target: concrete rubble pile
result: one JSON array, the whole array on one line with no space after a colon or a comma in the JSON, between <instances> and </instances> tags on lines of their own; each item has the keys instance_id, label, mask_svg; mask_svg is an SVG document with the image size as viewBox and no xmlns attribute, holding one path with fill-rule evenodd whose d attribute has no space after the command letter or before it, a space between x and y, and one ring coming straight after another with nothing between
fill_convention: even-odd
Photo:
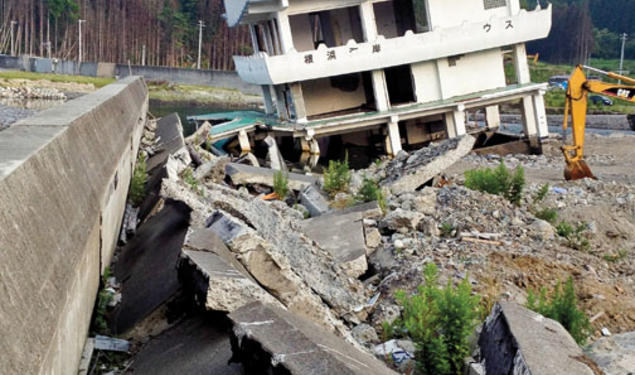
<instances>
[{"instance_id":1,"label":"concrete rubble pile","mask_svg":"<svg viewBox=\"0 0 635 375\"><path fill-rule=\"evenodd\" d=\"M13 87L10 86L6 87L0 87L0 98L25 100L32 99L62 100L66 100L67 98L63 92L54 88L25 87Z\"/></svg>"}]
</instances>

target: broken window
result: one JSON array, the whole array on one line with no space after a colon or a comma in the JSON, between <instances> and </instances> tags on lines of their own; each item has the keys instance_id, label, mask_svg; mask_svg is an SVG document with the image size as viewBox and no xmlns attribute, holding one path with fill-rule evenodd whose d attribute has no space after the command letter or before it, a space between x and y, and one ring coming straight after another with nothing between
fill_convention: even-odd
<instances>
[{"instance_id":1,"label":"broken window","mask_svg":"<svg viewBox=\"0 0 635 375\"><path fill-rule=\"evenodd\" d=\"M356 6L325 11L294 15L290 17L290 23L295 46L296 50L301 52L305 51L314 50L321 44L323 44L330 48L344 45L351 39L359 43L363 41L363 34L360 16Z\"/></svg>"},{"instance_id":2,"label":"broken window","mask_svg":"<svg viewBox=\"0 0 635 375\"><path fill-rule=\"evenodd\" d=\"M426 4L428 0L392 0L394 1L379 2L374 4L374 10L378 33L387 38L392 38L402 36L409 30L415 33L421 33L429 31L428 13Z\"/></svg>"},{"instance_id":3,"label":"broken window","mask_svg":"<svg viewBox=\"0 0 635 375\"><path fill-rule=\"evenodd\" d=\"M410 65L403 65L385 69L386 82L391 105L395 105L415 102L414 86L413 84L412 73Z\"/></svg>"},{"instance_id":4,"label":"broken window","mask_svg":"<svg viewBox=\"0 0 635 375\"><path fill-rule=\"evenodd\" d=\"M485 10L503 7L506 7L507 5L506 0L483 0L484 2L484 6Z\"/></svg>"}]
</instances>

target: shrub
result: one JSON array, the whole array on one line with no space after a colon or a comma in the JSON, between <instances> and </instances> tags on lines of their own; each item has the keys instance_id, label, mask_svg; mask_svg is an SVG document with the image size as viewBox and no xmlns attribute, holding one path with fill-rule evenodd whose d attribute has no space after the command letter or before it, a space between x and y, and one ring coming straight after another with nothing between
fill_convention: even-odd
<instances>
[{"instance_id":1,"label":"shrub","mask_svg":"<svg viewBox=\"0 0 635 375\"><path fill-rule=\"evenodd\" d=\"M554 225L558 217L558 214L556 210L552 208L545 208L536 212L535 211L535 216L540 219L544 220Z\"/></svg>"},{"instance_id":2,"label":"shrub","mask_svg":"<svg viewBox=\"0 0 635 375\"><path fill-rule=\"evenodd\" d=\"M547 182L547 184L542 185L536 194L533 199L533 202L536 203L540 202L544 200L549 191L550 186Z\"/></svg>"},{"instance_id":3,"label":"shrub","mask_svg":"<svg viewBox=\"0 0 635 375\"><path fill-rule=\"evenodd\" d=\"M273 180L273 187L274 191L280 200L285 200L289 192L288 179L288 174L281 172L283 171L278 171L274 173Z\"/></svg>"},{"instance_id":4,"label":"shrub","mask_svg":"<svg viewBox=\"0 0 635 375\"><path fill-rule=\"evenodd\" d=\"M348 157L347 155L343 162L330 160L328 170L324 174L324 190L333 197L339 192L347 192L351 178L348 161Z\"/></svg>"},{"instance_id":5,"label":"shrub","mask_svg":"<svg viewBox=\"0 0 635 375\"><path fill-rule=\"evenodd\" d=\"M627 251L623 249L619 249L616 254L605 254L602 258L608 262L617 262L623 259L627 256Z\"/></svg>"},{"instance_id":6,"label":"shrub","mask_svg":"<svg viewBox=\"0 0 635 375\"><path fill-rule=\"evenodd\" d=\"M563 288L560 282L557 283L556 287L550 297L547 297L547 292L545 288L542 288L538 297L530 289L527 300L527 307L547 317L560 322L563 326L571 335L578 344L582 345L590 333L590 323L587 317L577 306L578 301L575 292L573 278L569 276Z\"/></svg>"},{"instance_id":7,"label":"shrub","mask_svg":"<svg viewBox=\"0 0 635 375\"><path fill-rule=\"evenodd\" d=\"M111 276L110 268L107 266L102 277L102 287L98 294L94 314L92 329L94 333L105 335L110 334L106 318L109 309L109 305L113 298L113 294L106 290L105 286L107 285L108 280Z\"/></svg>"},{"instance_id":8,"label":"shrub","mask_svg":"<svg viewBox=\"0 0 635 375\"><path fill-rule=\"evenodd\" d=\"M585 237L584 232L587 227L586 223L579 223L575 226L565 221L561 221L556 227L556 231L558 235L566 239L566 245L576 250L586 251L590 251L590 244L589 240Z\"/></svg>"},{"instance_id":9,"label":"shrub","mask_svg":"<svg viewBox=\"0 0 635 375\"><path fill-rule=\"evenodd\" d=\"M502 160L500 165L494 169L488 168L483 169L469 170L465 172L466 181L465 186L470 189L497 195L503 196L511 202L517 205L520 204L525 184L524 170L521 166L517 167L514 173L511 173Z\"/></svg>"},{"instance_id":10,"label":"shrub","mask_svg":"<svg viewBox=\"0 0 635 375\"><path fill-rule=\"evenodd\" d=\"M194 177L192 168L191 167L187 167L183 172L182 174L182 178L185 183L189 185L191 189L200 195L203 195L203 190L199 185L199 181Z\"/></svg>"},{"instance_id":11,"label":"shrub","mask_svg":"<svg viewBox=\"0 0 635 375\"><path fill-rule=\"evenodd\" d=\"M425 285L419 286L417 293L409 297L402 291L397 293L396 298L403 308L402 318L395 323L414 340L417 350L416 357L417 367L421 374L432 375L455 375L462 374L464 358L469 355L469 348L468 339L476 326L479 313L479 296L472 296L471 286L466 279L455 288L449 281L445 288L441 289L438 285L438 268L432 263L428 263L424 270Z\"/></svg>"},{"instance_id":12,"label":"shrub","mask_svg":"<svg viewBox=\"0 0 635 375\"><path fill-rule=\"evenodd\" d=\"M356 196L356 200L362 202L368 202L377 201L381 209L385 212L387 204L382 191L375 180L365 177L361 188Z\"/></svg>"},{"instance_id":13,"label":"shrub","mask_svg":"<svg viewBox=\"0 0 635 375\"><path fill-rule=\"evenodd\" d=\"M451 237L453 232L455 229L455 228L451 223L447 222L443 222L440 226L441 236L444 237Z\"/></svg>"},{"instance_id":14,"label":"shrub","mask_svg":"<svg viewBox=\"0 0 635 375\"><path fill-rule=\"evenodd\" d=\"M146 158L143 154L139 154L133 173L131 180L130 186L129 197L133 205L138 206L142 203L145 198L146 194L145 186L147 182L148 178Z\"/></svg>"}]
</instances>

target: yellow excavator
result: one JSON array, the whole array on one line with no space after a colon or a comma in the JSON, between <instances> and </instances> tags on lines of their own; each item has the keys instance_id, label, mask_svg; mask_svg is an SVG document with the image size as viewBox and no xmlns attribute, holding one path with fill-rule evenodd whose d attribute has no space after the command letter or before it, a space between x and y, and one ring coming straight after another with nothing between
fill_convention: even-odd
<instances>
[{"instance_id":1,"label":"yellow excavator","mask_svg":"<svg viewBox=\"0 0 635 375\"><path fill-rule=\"evenodd\" d=\"M569 125L569 112L571 116L573 139L573 145L566 145L566 137L564 137L565 143L562 148L566 161L566 165L564 174L566 180L575 180L585 178L596 178L584 160L584 143L586 119L589 93L595 93L622 100L635 103L635 79L617 74L582 65L578 65L569 79L566 94L563 128L565 132ZM585 69L628 84L621 84L609 83L597 80L588 80L585 73Z\"/></svg>"}]
</instances>

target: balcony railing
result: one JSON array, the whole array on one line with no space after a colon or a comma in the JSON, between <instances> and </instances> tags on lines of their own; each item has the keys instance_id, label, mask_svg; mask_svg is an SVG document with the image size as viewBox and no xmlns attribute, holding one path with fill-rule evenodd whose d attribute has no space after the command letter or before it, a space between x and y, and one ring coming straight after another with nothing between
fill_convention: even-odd
<instances>
[{"instance_id":1,"label":"balcony railing","mask_svg":"<svg viewBox=\"0 0 635 375\"><path fill-rule=\"evenodd\" d=\"M550 4L548 8L531 11L522 10L516 16L492 17L487 21L467 22L455 27L434 29L428 33L415 34L409 31L403 36L389 39L379 36L375 41L360 43L350 40L346 45L332 48L321 45L316 50L303 52L292 51L284 55L270 56L263 52L250 56L234 56L237 71L243 80L249 83L261 85L281 84L322 78L364 71L370 71L395 66L420 62L469 53L521 43L547 37L551 28L552 9Z\"/></svg>"}]
</instances>

